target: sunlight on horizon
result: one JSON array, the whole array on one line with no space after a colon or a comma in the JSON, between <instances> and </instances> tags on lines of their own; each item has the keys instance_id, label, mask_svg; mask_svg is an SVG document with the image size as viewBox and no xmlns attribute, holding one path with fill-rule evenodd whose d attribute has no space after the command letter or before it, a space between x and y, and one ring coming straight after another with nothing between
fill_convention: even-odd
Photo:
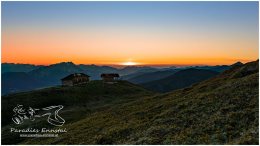
<instances>
[{"instance_id":1,"label":"sunlight on horizon","mask_svg":"<svg viewBox=\"0 0 260 146\"><path fill-rule=\"evenodd\" d=\"M232 64L238 61L245 62L256 60L260 57L258 56L259 48L259 41L258 2L252 2L174 2L115 2L111 3L101 2L61 2L57 3L49 2L3 2L2 7L2 31L1 62L47 65L67 61L71 61L77 64L96 64L98 65L107 64L131 66L136 65L199 65L203 64L210 65L225 65Z\"/></svg>"},{"instance_id":2,"label":"sunlight on horizon","mask_svg":"<svg viewBox=\"0 0 260 146\"><path fill-rule=\"evenodd\" d=\"M138 63L130 61L126 62L121 63L121 65L130 66L138 65Z\"/></svg>"}]
</instances>

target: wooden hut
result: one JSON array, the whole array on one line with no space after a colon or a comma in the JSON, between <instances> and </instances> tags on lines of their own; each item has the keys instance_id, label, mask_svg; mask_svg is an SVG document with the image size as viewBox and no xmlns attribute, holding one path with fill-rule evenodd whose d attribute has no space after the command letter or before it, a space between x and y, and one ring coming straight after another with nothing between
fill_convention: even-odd
<instances>
[{"instance_id":1,"label":"wooden hut","mask_svg":"<svg viewBox=\"0 0 260 146\"><path fill-rule=\"evenodd\" d=\"M71 74L61 79L62 85L65 86L72 86L81 84L85 84L85 83L89 82L89 77L91 77L83 73L73 73L75 74Z\"/></svg>"},{"instance_id":2,"label":"wooden hut","mask_svg":"<svg viewBox=\"0 0 260 146\"><path fill-rule=\"evenodd\" d=\"M119 77L119 74L115 73L105 73L101 74L101 77L104 82L112 82L112 83L117 81Z\"/></svg>"}]
</instances>

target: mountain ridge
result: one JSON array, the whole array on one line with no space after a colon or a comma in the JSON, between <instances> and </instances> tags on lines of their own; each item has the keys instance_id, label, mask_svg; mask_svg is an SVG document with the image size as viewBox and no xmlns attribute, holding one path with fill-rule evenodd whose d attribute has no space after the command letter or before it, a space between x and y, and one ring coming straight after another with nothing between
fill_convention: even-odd
<instances>
[{"instance_id":1,"label":"mountain ridge","mask_svg":"<svg viewBox=\"0 0 260 146\"><path fill-rule=\"evenodd\" d=\"M185 69L177 72L165 78L141 84L144 87L151 90L161 92L167 92L178 89L182 88L187 87L195 83L197 83L215 76L219 73L214 71L202 69L188 68L190 69Z\"/></svg>"},{"instance_id":2,"label":"mountain ridge","mask_svg":"<svg viewBox=\"0 0 260 146\"><path fill-rule=\"evenodd\" d=\"M121 79L130 81L134 79L133 83L144 83L143 79L147 78L146 82L153 81L153 80L161 78L161 74L155 75L149 80L146 76L133 79L130 78L136 77L143 74L150 76L150 73L159 71L172 70L177 70L181 68L155 68L147 66L141 67L143 66L127 66L123 68L116 68L108 66L102 65L104 66L92 65L85 65L81 64L77 65L72 62L62 62L44 66L36 66L28 64L29 66L29 71L27 67L23 68L25 66L22 64L9 64L11 71L17 71L19 70L27 73L29 77L24 77L17 75L16 79L23 81L15 84L10 84L7 82L15 82L15 79L5 80L1 83L4 86L9 84L10 86L3 87L4 91L1 93L7 94L15 92L20 92L25 90L17 84L25 86L23 87L29 86L34 87L28 84L33 80L41 81L40 88L42 88L51 86L55 86L60 84L60 79L72 73L79 72L87 74L91 76L90 79L93 80L99 80L101 79L100 75L103 73L118 73L121 77ZM230 67L224 66L209 66L205 67L199 67L204 68L221 71L225 70ZM2 67L2 71L8 74L8 67L7 69L3 66L8 65L3 63ZM18 70L14 68L18 65ZM34 90L31 87L30 90ZM162 76L165 77L167 76Z\"/></svg>"},{"instance_id":3,"label":"mountain ridge","mask_svg":"<svg viewBox=\"0 0 260 146\"><path fill-rule=\"evenodd\" d=\"M142 88L134 93L132 98L129 100L127 94L124 94L125 91L117 91L118 87L114 85L113 90L121 94L114 94L112 90L106 90L113 93L111 97L118 95L119 98L112 98L117 100L124 95L127 100L123 100L119 103L112 103L104 105L101 104L99 110L91 109L92 113L86 112L88 108L83 106L71 109L75 112L68 114L76 116L78 112L83 114L79 120L71 121L63 126L69 132L60 134L60 139L46 138L29 139L20 141L19 144L179 144L259 144L258 137L259 133L257 129L259 122L258 98L259 94L259 60L245 64L242 66L228 70L212 78L182 89L166 93L160 94L152 93ZM3 141L8 142L13 142L18 140L8 139L8 128L3 127L1 132L5 134ZM21 100L26 95L17 93ZM3 99L13 99L14 94ZM61 92L55 89L55 94L59 95ZM68 116L64 110L60 115ZM133 93L136 89L128 91L127 86L128 93ZM79 87L68 87L68 89L73 88L77 89ZM50 94L40 94L38 95L45 96ZM77 103L88 104L81 101ZM82 94L91 97L88 94ZM92 100L98 97L96 95ZM68 117L64 119L72 119ZM9 104L2 104L6 106ZM94 86L93 88L98 89Z\"/></svg>"}]
</instances>

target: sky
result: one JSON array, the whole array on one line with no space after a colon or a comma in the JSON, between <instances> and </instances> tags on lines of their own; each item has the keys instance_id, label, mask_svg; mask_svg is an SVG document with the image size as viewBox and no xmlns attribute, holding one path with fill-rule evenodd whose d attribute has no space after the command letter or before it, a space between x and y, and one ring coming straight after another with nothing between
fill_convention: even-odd
<instances>
[{"instance_id":1,"label":"sky","mask_svg":"<svg viewBox=\"0 0 260 146\"><path fill-rule=\"evenodd\" d=\"M231 64L237 61L246 62L257 60L259 58L258 54L259 43L258 2L2 2L1 9L2 7L2 62L38 64L45 65L61 62L71 61L77 64L114 64L137 65L203 65Z\"/></svg>"}]
</instances>

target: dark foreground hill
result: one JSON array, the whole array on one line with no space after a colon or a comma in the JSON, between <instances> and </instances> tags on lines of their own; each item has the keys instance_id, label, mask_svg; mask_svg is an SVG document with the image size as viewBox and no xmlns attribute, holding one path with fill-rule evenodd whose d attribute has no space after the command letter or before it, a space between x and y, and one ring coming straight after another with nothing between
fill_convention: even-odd
<instances>
[{"instance_id":1,"label":"dark foreground hill","mask_svg":"<svg viewBox=\"0 0 260 146\"><path fill-rule=\"evenodd\" d=\"M194 85L193 86L164 94L154 94L130 83L124 82L124 88L119 84L106 88L93 86L85 91L81 90L87 87L69 87L66 89L61 89L60 87L38 91L32 93L16 94L2 97L2 106L8 107L8 103L29 101L28 100L32 99L32 104L36 105L43 102L43 106L54 103L62 103L72 108L68 108L61 113L67 123L62 128L67 128L67 133L60 134L58 138L33 138L19 139L8 132L13 125L7 125L2 128L2 144L6 143L33 144L258 144L259 130L258 132L259 114L258 104L259 88L259 77L258 68L259 64L258 61L249 63L239 67L235 67L213 78ZM30 126L39 126L39 123L33 125L30 122ZM47 99L53 99L49 104ZM131 90L128 89L130 84ZM37 101L39 96L42 97ZM54 100L62 100L58 102Z\"/></svg>"},{"instance_id":2,"label":"dark foreground hill","mask_svg":"<svg viewBox=\"0 0 260 146\"><path fill-rule=\"evenodd\" d=\"M159 92L167 92L182 88L187 87L195 83L197 83L215 76L219 73L214 71L208 70L191 68L189 69L182 70L165 78L141 84L144 87L151 90Z\"/></svg>"},{"instance_id":3,"label":"dark foreground hill","mask_svg":"<svg viewBox=\"0 0 260 146\"><path fill-rule=\"evenodd\" d=\"M80 85L72 87L64 87L60 86L47 88L28 92L24 92L18 93L2 96L2 115L6 118L2 119L2 124L7 124L13 121L9 118L12 114L12 108L19 104L26 106L41 108L46 106L55 105L63 105L68 107L73 106L90 106L90 104L95 107L101 102L104 103L108 101L115 101L127 99L128 100L140 94L141 95L149 94L153 93L141 87L126 81L120 81L115 84L104 84L103 81L92 81L85 85Z\"/></svg>"},{"instance_id":4,"label":"dark foreground hill","mask_svg":"<svg viewBox=\"0 0 260 146\"><path fill-rule=\"evenodd\" d=\"M68 124L77 121L86 117L92 113L101 110L106 110L110 107L118 104L125 103L144 97L153 95L153 93L139 86L133 84L126 81L120 81L114 84L104 84L103 81L92 81L87 84L71 87L63 87L59 86L26 92L13 94L2 96L2 109L1 113L2 119L2 144L13 144L18 143L24 140L24 138L19 138L19 135L16 135L10 132L10 126L16 128L36 128L47 127L52 126L47 123L45 118L42 118L37 121L28 121L21 125L17 125L13 124L12 117L14 115L13 110L18 104L27 107L38 108L38 109L50 106L57 105L63 105L65 110L62 110L62 116Z\"/></svg>"}]
</instances>

